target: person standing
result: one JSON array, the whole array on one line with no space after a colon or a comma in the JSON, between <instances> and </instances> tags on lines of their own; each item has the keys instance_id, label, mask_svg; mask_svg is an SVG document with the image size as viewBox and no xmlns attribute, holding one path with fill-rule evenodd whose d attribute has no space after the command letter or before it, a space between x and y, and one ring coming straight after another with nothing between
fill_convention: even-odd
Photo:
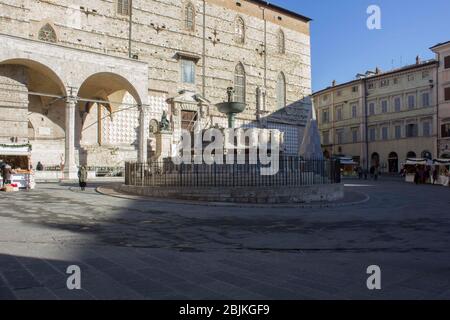
<instances>
[{"instance_id":1,"label":"person standing","mask_svg":"<svg viewBox=\"0 0 450 320\"><path fill-rule=\"evenodd\" d=\"M11 184L11 177L13 173L11 166L10 166L6 163L2 166L1 171L3 182L3 186Z\"/></svg>"},{"instance_id":2,"label":"person standing","mask_svg":"<svg viewBox=\"0 0 450 320\"><path fill-rule=\"evenodd\" d=\"M374 180L376 181L378 180L379 172L379 168L380 167L376 166L374 168L373 177L374 175Z\"/></svg>"},{"instance_id":3,"label":"person standing","mask_svg":"<svg viewBox=\"0 0 450 320\"><path fill-rule=\"evenodd\" d=\"M432 172L432 184L435 185L438 179L439 168L438 166L434 166L434 168Z\"/></svg>"},{"instance_id":4,"label":"person standing","mask_svg":"<svg viewBox=\"0 0 450 320\"><path fill-rule=\"evenodd\" d=\"M85 190L87 183L87 174L88 176L87 170L85 166L81 166L78 172L79 184L81 191L85 191Z\"/></svg>"}]
</instances>

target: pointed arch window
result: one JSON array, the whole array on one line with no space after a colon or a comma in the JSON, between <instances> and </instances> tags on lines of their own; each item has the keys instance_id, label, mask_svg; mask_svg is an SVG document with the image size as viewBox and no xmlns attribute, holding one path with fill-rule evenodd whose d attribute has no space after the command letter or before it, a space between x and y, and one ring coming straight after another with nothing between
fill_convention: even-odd
<instances>
[{"instance_id":1,"label":"pointed arch window","mask_svg":"<svg viewBox=\"0 0 450 320\"><path fill-rule=\"evenodd\" d=\"M286 105L286 80L285 76L283 72L280 72L278 76L277 83L277 109L281 109L285 107Z\"/></svg>"},{"instance_id":2,"label":"pointed arch window","mask_svg":"<svg viewBox=\"0 0 450 320\"><path fill-rule=\"evenodd\" d=\"M234 91L235 89L234 97L234 101L237 102L241 102L245 103L246 99L246 76L244 67L241 62L236 66L235 70L234 83Z\"/></svg>"},{"instance_id":3,"label":"pointed arch window","mask_svg":"<svg viewBox=\"0 0 450 320\"><path fill-rule=\"evenodd\" d=\"M278 53L281 54L285 54L286 50L286 46L285 35L284 31L280 29L278 35Z\"/></svg>"},{"instance_id":4,"label":"pointed arch window","mask_svg":"<svg viewBox=\"0 0 450 320\"><path fill-rule=\"evenodd\" d=\"M185 28L190 31L194 31L195 29L195 8L193 4L189 2L185 7Z\"/></svg>"},{"instance_id":5,"label":"pointed arch window","mask_svg":"<svg viewBox=\"0 0 450 320\"><path fill-rule=\"evenodd\" d=\"M46 25L45 25L39 30L38 39L42 41L50 42L55 43L57 42L57 38L56 33L54 29L51 25L47 23Z\"/></svg>"},{"instance_id":6,"label":"pointed arch window","mask_svg":"<svg viewBox=\"0 0 450 320\"><path fill-rule=\"evenodd\" d=\"M130 14L130 0L117 0L117 13L121 15L129 16Z\"/></svg>"},{"instance_id":7,"label":"pointed arch window","mask_svg":"<svg viewBox=\"0 0 450 320\"><path fill-rule=\"evenodd\" d=\"M239 43L244 43L245 41L245 23L242 17L237 17L235 24L235 33L236 41Z\"/></svg>"}]
</instances>

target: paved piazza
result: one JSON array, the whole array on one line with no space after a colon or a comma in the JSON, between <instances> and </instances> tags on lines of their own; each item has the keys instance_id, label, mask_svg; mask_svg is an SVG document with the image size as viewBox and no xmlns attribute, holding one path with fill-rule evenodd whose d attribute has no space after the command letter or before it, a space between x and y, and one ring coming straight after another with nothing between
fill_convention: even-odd
<instances>
[{"instance_id":1,"label":"paved piazza","mask_svg":"<svg viewBox=\"0 0 450 320\"><path fill-rule=\"evenodd\" d=\"M196 205L115 197L98 193L93 186L83 194L71 185L41 184L34 191L0 195L0 299L275 299L309 299L450 298L450 196L450 189L439 186L418 186L391 179L387 181L348 181L347 190L367 193L371 200L359 204L322 208L289 208L283 207L261 208ZM368 291L366 268L371 265L380 265L382 290ZM67 266L75 264L81 268L81 290L67 290Z\"/></svg>"}]
</instances>

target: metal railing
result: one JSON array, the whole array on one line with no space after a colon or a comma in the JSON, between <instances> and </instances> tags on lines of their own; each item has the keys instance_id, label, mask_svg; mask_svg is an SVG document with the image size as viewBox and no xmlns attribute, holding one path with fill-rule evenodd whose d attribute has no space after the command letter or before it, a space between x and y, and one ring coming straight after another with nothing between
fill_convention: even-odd
<instances>
[{"instance_id":1,"label":"metal railing","mask_svg":"<svg viewBox=\"0 0 450 320\"><path fill-rule=\"evenodd\" d=\"M332 184L341 182L339 161L335 160L303 160L297 157L279 159L279 169L277 173L272 175L263 175L261 169L268 166L257 164L182 164L176 165L169 159L162 161L146 163L138 163L126 162L125 167L125 184L135 186L183 187L279 187L283 186L290 187L318 184Z\"/></svg>"}]
</instances>

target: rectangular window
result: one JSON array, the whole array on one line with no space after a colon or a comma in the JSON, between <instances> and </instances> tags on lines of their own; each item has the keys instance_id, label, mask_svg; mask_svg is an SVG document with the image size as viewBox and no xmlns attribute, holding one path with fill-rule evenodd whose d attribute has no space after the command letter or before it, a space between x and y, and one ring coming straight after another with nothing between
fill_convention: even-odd
<instances>
[{"instance_id":1,"label":"rectangular window","mask_svg":"<svg viewBox=\"0 0 450 320\"><path fill-rule=\"evenodd\" d=\"M394 79L394 84L398 84L399 83L399 79L397 78Z\"/></svg>"},{"instance_id":2,"label":"rectangular window","mask_svg":"<svg viewBox=\"0 0 450 320\"><path fill-rule=\"evenodd\" d=\"M411 109L415 108L415 97L413 95L409 95L411 96L408 96L408 108Z\"/></svg>"},{"instance_id":3,"label":"rectangular window","mask_svg":"<svg viewBox=\"0 0 450 320\"><path fill-rule=\"evenodd\" d=\"M370 103L369 106L369 115L374 115L375 113L375 103Z\"/></svg>"},{"instance_id":4,"label":"rectangular window","mask_svg":"<svg viewBox=\"0 0 450 320\"><path fill-rule=\"evenodd\" d=\"M342 121L343 117L342 116L342 107L340 107L336 109L336 120L338 121Z\"/></svg>"},{"instance_id":5,"label":"rectangular window","mask_svg":"<svg viewBox=\"0 0 450 320\"><path fill-rule=\"evenodd\" d=\"M406 126L406 137L410 138L413 137L417 137L418 135L418 129L417 124L409 124L407 125Z\"/></svg>"},{"instance_id":6,"label":"rectangular window","mask_svg":"<svg viewBox=\"0 0 450 320\"><path fill-rule=\"evenodd\" d=\"M429 93L423 93L422 96L422 106L424 107L428 107L430 106L430 102L429 99L430 101L429 97L430 99Z\"/></svg>"},{"instance_id":7,"label":"rectangular window","mask_svg":"<svg viewBox=\"0 0 450 320\"><path fill-rule=\"evenodd\" d=\"M388 102L387 100L383 100L381 104L382 106L382 113L387 113L388 111Z\"/></svg>"},{"instance_id":8,"label":"rectangular window","mask_svg":"<svg viewBox=\"0 0 450 320\"><path fill-rule=\"evenodd\" d=\"M353 143L357 143L358 141L358 129L356 128L354 129L352 129L352 141Z\"/></svg>"},{"instance_id":9,"label":"rectangular window","mask_svg":"<svg viewBox=\"0 0 450 320\"><path fill-rule=\"evenodd\" d=\"M374 87L374 83L369 83L368 85L368 89L373 89Z\"/></svg>"},{"instance_id":10,"label":"rectangular window","mask_svg":"<svg viewBox=\"0 0 450 320\"><path fill-rule=\"evenodd\" d=\"M423 125L423 136L426 137L430 137L431 135L431 126L430 122L424 122Z\"/></svg>"},{"instance_id":11,"label":"rectangular window","mask_svg":"<svg viewBox=\"0 0 450 320\"><path fill-rule=\"evenodd\" d=\"M326 109L322 111L322 123L329 123L329 113L328 109Z\"/></svg>"},{"instance_id":12,"label":"rectangular window","mask_svg":"<svg viewBox=\"0 0 450 320\"><path fill-rule=\"evenodd\" d=\"M382 130L382 140L388 140L388 127L383 127Z\"/></svg>"},{"instance_id":13,"label":"rectangular window","mask_svg":"<svg viewBox=\"0 0 450 320\"><path fill-rule=\"evenodd\" d=\"M359 91L358 86L353 86L352 88L352 92L355 93Z\"/></svg>"},{"instance_id":14,"label":"rectangular window","mask_svg":"<svg viewBox=\"0 0 450 320\"><path fill-rule=\"evenodd\" d=\"M374 141L376 140L376 128L370 128L369 131L369 141L373 142Z\"/></svg>"},{"instance_id":15,"label":"rectangular window","mask_svg":"<svg viewBox=\"0 0 450 320\"><path fill-rule=\"evenodd\" d=\"M450 101L450 87L444 89L445 95L444 99L446 100L444 101Z\"/></svg>"},{"instance_id":16,"label":"rectangular window","mask_svg":"<svg viewBox=\"0 0 450 320\"><path fill-rule=\"evenodd\" d=\"M329 131L324 131L323 134L323 143L324 145L328 145L329 143Z\"/></svg>"},{"instance_id":17,"label":"rectangular window","mask_svg":"<svg viewBox=\"0 0 450 320\"><path fill-rule=\"evenodd\" d=\"M382 80L380 83L380 87L384 87L389 86L389 80Z\"/></svg>"},{"instance_id":18,"label":"rectangular window","mask_svg":"<svg viewBox=\"0 0 450 320\"><path fill-rule=\"evenodd\" d=\"M443 124L441 127L441 137L444 138L449 138L450 136L450 123L446 123L448 124Z\"/></svg>"},{"instance_id":19,"label":"rectangular window","mask_svg":"<svg viewBox=\"0 0 450 320\"><path fill-rule=\"evenodd\" d=\"M415 77L414 79L414 75L409 75L408 77L408 81L414 81Z\"/></svg>"},{"instance_id":20,"label":"rectangular window","mask_svg":"<svg viewBox=\"0 0 450 320\"><path fill-rule=\"evenodd\" d=\"M395 127L395 138L397 139L401 139L402 135L401 131L401 127L402 126L398 125L396 126Z\"/></svg>"},{"instance_id":21,"label":"rectangular window","mask_svg":"<svg viewBox=\"0 0 450 320\"><path fill-rule=\"evenodd\" d=\"M396 97L394 100L395 108L395 112L400 112L401 110L401 99L400 97Z\"/></svg>"},{"instance_id":22,"label":"rectangular window","mask_svg":"<svg viewBox=\"0 0 450 320\"><path fill-rule=\"evenodd\" d=\"M352 118L357 118L357 105L352 105Z\"/></svg>"},{"instance_id":23,"label":"rectangular window","mask_svg":"<svg viewBox=\"0 0 450 320\"><path fill-rule=\"evenodd\" d=\"M423 71L422 74L422 78L424 79L429 77L429 71Z\"/></svg>"},{"instance_id":24,"label":"rectangular window","mask_svg":"<svg viewBox=\"0 0 450 320\"><path fill-rule=\"evenodd\" d=\"M182 82L184 83L195 84L195 65L194 61L182 59L181 61L182 77Z\"/></svg>"},{"instance_id":25,"label":"rectangular window","mask_svg":"<svg viewBox=\"0 0 450 320\"><path fill-rule=\"evenodd\" d=\"M342 96L342 92L340 89L338 92L337 90L337 95L338 97Z\"/></svg>"},{"instance_id":26,"label":"rectangular window","mask_svg":"<svg viewBox=\"0 0 450 320\"><path fill-rule=\"evenodd\" d=\"M444 68L446 69L450 69L450 56L446 56L444 59Z\"/></svg>"},{"instance_id":27,"label":"rectangular window","mask_svg":"<svg viewBox=\"0 0 450 320\"><path fill-rule=\"evenodd\" d=\"M130 15L130 0L117 0L117 13L121 15Z\"/></svg>"},{"instance_id":28,"label":"rectangular window","mask_svg":"<svg viewBox=\"0 0 450 320\"><path fill-rule=\"evenodd\" d=\"M344 143L343 138L343 130L339 129L341 130L336 130L336 136L337 144L342 144Z\"/></svg>"}]
</instances>

